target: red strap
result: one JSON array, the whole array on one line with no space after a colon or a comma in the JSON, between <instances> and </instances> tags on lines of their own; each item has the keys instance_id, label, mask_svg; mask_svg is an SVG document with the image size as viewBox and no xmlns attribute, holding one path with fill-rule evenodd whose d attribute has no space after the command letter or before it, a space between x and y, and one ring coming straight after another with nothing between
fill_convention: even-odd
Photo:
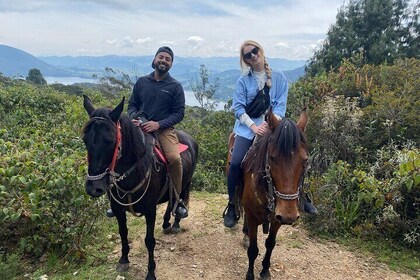
<instances>
[{"instance_id":1,"label":"red strap","mask_svg":"<svg viewBox=\"0 0 420 280\"><path fill-rule=\"evenodd\" d=\"M116 167L117 158L119 151L119 147L120 149L122 135L121 134L121 128L120 123L121 122L117 121L116 126L117 132L116 139L116 143L115 147L112 161L109 168L111 170L109 171L114 171L115 165Z\"/></svg>"}]
</instances>

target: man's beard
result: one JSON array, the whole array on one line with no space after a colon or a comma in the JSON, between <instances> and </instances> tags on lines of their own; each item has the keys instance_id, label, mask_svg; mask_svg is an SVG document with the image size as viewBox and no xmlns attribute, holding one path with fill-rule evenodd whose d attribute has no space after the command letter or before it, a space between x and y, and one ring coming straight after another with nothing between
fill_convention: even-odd
<instances>
[{"instance_id":1,"label":"man's beard","mask_svg":"<svg viewBox=\"0 0 420 280\"><path fill-rule=\"evenodd\" d=\"M155 68L159 73L163 75L164 74L166 74L169 70L169 66L163 63L157 64L159 63L155 63Z\"/></svg>"}]
</instances>

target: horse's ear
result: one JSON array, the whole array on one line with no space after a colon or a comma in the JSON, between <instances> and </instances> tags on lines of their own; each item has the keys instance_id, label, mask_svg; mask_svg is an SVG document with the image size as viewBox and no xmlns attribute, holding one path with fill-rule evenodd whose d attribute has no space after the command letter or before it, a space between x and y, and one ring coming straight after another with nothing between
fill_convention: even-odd
<instances>
[{"instance_id":1,"label":"horse's ear","mask_svg":"<svg viewBox=\"0 0 420 280\"><path fill-rule=\"evenodd\" d=\"M92 114L95 110L95 109L90 99L87 95L83 94L84 101L83 103L84 107L87 112L90 117Z\"/></svg>"},{"instance_id":2,"label":"horse's ear","mask_svg":"<svg viewBox=\"0 0 420 280\"><path fill-rule=\"evenodd\" d=\"M308 115L306 107L302 110L302 111L299 118L297 125L299 129L301 129L304 133L305 131L308 120Z\"/></svg>"},{"instance_id":3,"label":"horse's ear","mask_svg":"<svg viewBox=\"0 0 420 280\"><path fill-rule=\"evenodd\" d=\"M273 132L278 126L280 122L277 118L273 112L272 107L273 106L270 106L268 111L265 117L265 121L266 121L268 125L270 130Z\"/></svg>"},{"instance_id":4,"label":"horse's ear","mask_svg":"<svg viewBox=\"0 0 420 280\"><path fill-rule=\"evenodd\" d=\"M123 97L123 98L119 104L118 103L117 107L112 110L109 115L112 121L117 122L120 117L121 113L122 114L124 107L125 97Z\"/></svg>"}]
</instances>

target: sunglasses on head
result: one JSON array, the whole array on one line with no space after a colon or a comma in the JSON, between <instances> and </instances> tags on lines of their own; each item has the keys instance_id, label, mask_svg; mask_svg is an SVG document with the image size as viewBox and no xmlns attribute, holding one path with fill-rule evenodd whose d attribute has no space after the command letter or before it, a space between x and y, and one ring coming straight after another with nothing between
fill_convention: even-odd
<instances>
[{"instance_id":1,"label":"sunglasses on head","mask_svg":"<svg viewBox=\"0 0 420 280\"><path fill-rule=\"evenodd\" d=\"M243 55L244 59L251 59L253 53L254 55L258 54L259 50L259 48L258 47L254 47L251 51Z\"/></svg>"}]
</instances>

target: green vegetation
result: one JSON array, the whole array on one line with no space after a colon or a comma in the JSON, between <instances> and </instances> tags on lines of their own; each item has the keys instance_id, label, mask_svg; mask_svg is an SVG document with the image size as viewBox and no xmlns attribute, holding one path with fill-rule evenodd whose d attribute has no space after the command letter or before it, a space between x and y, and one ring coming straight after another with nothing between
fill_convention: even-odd
<instances>
[{"instance_id":1,"label":"green vegetation","mask_svg":"<svg viewBox=\"0 0 420 280\"><path fill-rule=\"evenodd\" d=\"M215 82L213 85L209 81L209 71L205 65L200 65L199 71L195 79L190 79L190 85L196 99L199 103L202 109L210 111L214 111L217 101L213 100L215 93L219 87L217 78Z\"/></svg>"},{"instance_id":2,"label":"green vegetation","mask_svg":"<svg viewBox=\"0 0 420 280\"><path fill-rule=\"evenodd\" d=\"M29 70L28 75L26 78L26 81L30 82L37 85L46 85L47 83L40 70L36 68L33 68Z\"/></svg>"},{"instance_id":3,"label":"green vegetation","mask_svg":"<svg viewBox=\"0 0 420 280\"><path fill-rule=\"evenodd\" d=\"M393 63L397 59L405 57L408 58L419 58L419 54L418 47L420 43L419 6L418 2L405 0L352 0L341 7L336 17L336 23L331 26L327 34L327 38L321 49L317 50L314 55L309 61L306 71L313 76L325 72L337 69L344 58L348 59L357 58L358 66L365 64L373 64L378 65L382 63Z\"/></svg>"}]
</instances>

